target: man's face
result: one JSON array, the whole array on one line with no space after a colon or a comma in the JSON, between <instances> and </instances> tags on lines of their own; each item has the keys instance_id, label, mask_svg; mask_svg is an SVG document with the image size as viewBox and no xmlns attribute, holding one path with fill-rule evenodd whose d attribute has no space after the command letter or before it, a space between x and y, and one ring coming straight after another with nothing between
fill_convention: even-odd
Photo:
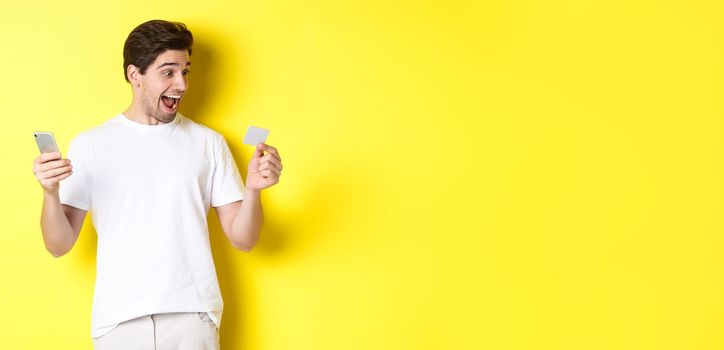
<instances>
[{"instance_id":1,"label":"man's face","mask_svg":"<svg viewBox=\"0 0 724 350\"><path fill-rule=\"evenodd\" d=\"M176 115L181 100L188 87L188 80L187 75L189 72L190 62L190 58L187 50L167 50L156 57L156 59L147 69L145 74L141 75L141 84L140 88L141 92L142 103L145 114L153 118L162 123L167 123L173 121Z\"/></svg>"}]
</instances>

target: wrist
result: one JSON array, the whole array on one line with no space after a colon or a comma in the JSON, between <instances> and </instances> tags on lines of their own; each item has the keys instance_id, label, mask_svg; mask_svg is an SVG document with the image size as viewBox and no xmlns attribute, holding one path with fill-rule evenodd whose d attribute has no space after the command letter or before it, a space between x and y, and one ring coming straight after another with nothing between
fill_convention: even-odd
<instances>
[{"instance_id":1,"label":"wrist","mask_svg":"<svg viewBox=\"0 0 724 350\"><path fill-rule=\"evenodd\" d=\"M49 199L58 199L59 201L59 189L45 189L44 187L43 192L44 198Z\"/></svg>"},{"instance_id":2,"label":"wrist","mask_svg":"<svg viewBox=\"0 0 724 350\"><path fill-rule=\"evenodd\" d=\"M252 189L247 187L245 190L245 197L252 197L259 198L260 196L261 190L256 189Z\"/></svg>"}]
</instances>

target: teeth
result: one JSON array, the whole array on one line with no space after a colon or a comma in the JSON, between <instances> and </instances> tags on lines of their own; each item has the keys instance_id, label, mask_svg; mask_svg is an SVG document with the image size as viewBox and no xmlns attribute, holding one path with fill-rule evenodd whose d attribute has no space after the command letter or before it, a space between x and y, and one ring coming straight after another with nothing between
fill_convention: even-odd
<instances>
[{"instance_id":1,"label":"teeth","mask_svg":"<svg viewBox=\"0 0 724 350\"><path fill-rule=\"evenodd\" d=\"M169 108L176 108L180 100L181 96L182 95L162 95L162 97L169 98L173 100L173 103L171 107Z\"/></svg>"}]
</instances>

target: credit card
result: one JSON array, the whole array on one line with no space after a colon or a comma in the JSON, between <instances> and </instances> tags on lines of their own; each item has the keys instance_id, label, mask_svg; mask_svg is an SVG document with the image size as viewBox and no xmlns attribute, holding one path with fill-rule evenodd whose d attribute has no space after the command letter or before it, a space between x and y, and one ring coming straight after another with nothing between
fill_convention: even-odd
<instances>
[{"instance_id":1,"label":"credit card","mask_svg":"<svg viewBox=\"0 0 724 350\"><path fill-rule=\"evenodd\" d=\"M253 126L250 126L244 138L243 143L249 145L256 146L260 143L264 143L269 135L270 130L257 127Z\"/></svg>"}]
</instances>

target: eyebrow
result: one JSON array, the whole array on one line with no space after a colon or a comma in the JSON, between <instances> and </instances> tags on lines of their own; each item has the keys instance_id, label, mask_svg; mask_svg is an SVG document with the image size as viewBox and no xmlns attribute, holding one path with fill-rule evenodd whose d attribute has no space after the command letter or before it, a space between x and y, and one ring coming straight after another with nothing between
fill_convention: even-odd
<instances>
[{"instance_id":1,"label":"eyebrow","mask_svg":"<svg viewBox=\"0 0 724 350\"><path fill-rule=\"evenodd\" d=\"M156 69L159 69L166 66L179 66L179 64L175 62L165 62L157 67ZM189 67L191 64L192 63L187 61L186 63L186 67Z\"/></svg>"}]
</instances>

